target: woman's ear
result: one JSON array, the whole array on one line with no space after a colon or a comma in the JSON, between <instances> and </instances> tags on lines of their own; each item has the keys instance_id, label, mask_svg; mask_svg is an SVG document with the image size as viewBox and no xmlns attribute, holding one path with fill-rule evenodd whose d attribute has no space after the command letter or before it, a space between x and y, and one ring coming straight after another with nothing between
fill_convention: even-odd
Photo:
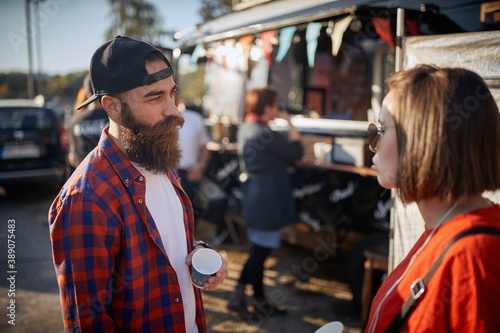
<instances>
[{"instance_id":1,"label":"woman's ear","mask_svg":"<svg viewBox=\"0 0 500 333\"><path fill-rule=\"evenodd\" d=\"M108 95L104 95L101 99L101 103L104 109L107 113L109 118L114 121L118 123L120 122L121 112L121 103L119 99L113 96Z\"/></svg>"}]
</instances>

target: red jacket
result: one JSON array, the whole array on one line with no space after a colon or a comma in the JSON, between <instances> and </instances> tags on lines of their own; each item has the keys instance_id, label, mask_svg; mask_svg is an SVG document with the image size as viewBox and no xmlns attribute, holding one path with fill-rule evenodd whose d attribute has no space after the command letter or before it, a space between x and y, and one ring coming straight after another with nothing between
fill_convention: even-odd
<instances>
[{"instance_id":1,"label":"red jacket","mask_svg":"<svg viewBox=\"0 0 500 333\"><path fill-rule=\"evenodd\" d=\"M400 331L406 332L500 332L500 314L499 310L500 290L500 236L486 234L478 234L462 238L452 245L429 282L423 297ZM478 226L487 226L500 229L500 206L496 205L489 208L479 209L470 213L459 215L439 228L422 251L417 257L397 287L383 300L386 294L406 269L412 256L425 241L431 230L425 231L405 258L386 279L378 291L372 304L366 332L384 332L410 294L410 285L418 278L423 278L449 241L462 231Z\"/></svg>"}]
</instances>

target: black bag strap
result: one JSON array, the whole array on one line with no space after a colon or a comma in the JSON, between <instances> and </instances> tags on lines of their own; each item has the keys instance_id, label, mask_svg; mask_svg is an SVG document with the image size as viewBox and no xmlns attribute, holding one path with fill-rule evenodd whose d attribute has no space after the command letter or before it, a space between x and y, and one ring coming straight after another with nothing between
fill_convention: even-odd
<instances>
[{"instance_id":1,"label":"black bag strap","mask_svg":"<svg viewBox=\"0 0 500 333\"><path fill-rule=\"evenodd\" d=\"M433 274L440 264L443 258L451 246L458 240L466 236L477 234L490 234L500 236L500 230L492 227L474 227L460 233L451 240L431 267L423 279L416 279L411 286L411 295L402 306L399 312L389 326L386 332L397 332L412 312L425 293L425 288Z\"/></svg>"}]
</instances>

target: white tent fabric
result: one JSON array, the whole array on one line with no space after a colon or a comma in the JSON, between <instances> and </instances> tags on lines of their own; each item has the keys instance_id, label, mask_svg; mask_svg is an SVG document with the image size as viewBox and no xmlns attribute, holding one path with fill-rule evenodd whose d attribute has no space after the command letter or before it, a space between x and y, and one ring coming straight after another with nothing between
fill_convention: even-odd
<instances>
[{"instance_id":1,"label":"white tent fabric","mask_svg":"<svg viewBox=\"0 0 500 333\"><path fill-rule=\"evenodd\" d=\"M443 67L462 67L473 71L479 74L486 82L489 86L498 105L500 105L500 31L485 31L487 32L466 33L416 37L406 38L404 42L404 68L410 68L422 63L433 64Z\"/></svg>"}]
</instances>

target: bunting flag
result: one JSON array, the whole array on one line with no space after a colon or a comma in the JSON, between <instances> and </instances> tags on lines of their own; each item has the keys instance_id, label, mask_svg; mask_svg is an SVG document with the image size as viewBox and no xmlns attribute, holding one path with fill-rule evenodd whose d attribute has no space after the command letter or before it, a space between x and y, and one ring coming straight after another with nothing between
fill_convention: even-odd
<instances>
[{"instance_id":1,"label":"bunting flag","mask_svg":"<svg viewBox=\"0 0 500 333\"><path fill-rule=\"evenodd\" d=\"M332 44L332 54L333 56L337 56L338 52L340 49L344 33L349 26L354 17L353 15L350 15L336 22L335 22L331 36Z\"/></svg>"},{"instance_id":2,"label":"bunting flag","mask_svg":"<svg viewBox=\"0 0 500 333\"><path fill-rule=\"evenodd\" d=\"M395 45L393 40L393 36L391 26L389 19L385 18L372 18L372 21L374 25L375 29L377 33L391 48L395 53Z\"/></svg>"},{"instance_id":3,"label":"bunting flag","mask_svg":"<svg viewBox=\"0 0 500 333\"><path fill-rule=\"evenodd\" d=\"M318 37L323 24L319 23L314 23L314 22L308 24L306 31L307 53L309 67L312 68L314 67L315 56L316 50L318 43Z\"/></svg>"},{"instance_id":4,"label":"bunting flag","mask_svg":"<svg viewBox=\"0 0 500 333\"><path fill-rule=\"evenodd\" d=\"M417 36L419 35L417 22L413 20L405 20L405 23L410 35L413 36Z\"/></svg>"},{"instance_id":5,"label":"bunting flag","mask_svg":"<svg viewBox=\"0 0 500 333\"><path fill-rule=\"evenodd\" d=\"M280 40L278 53L275 59L277 63L281 62L287 53L291 46L293 36L298 27L295 26L290 26L282 29L280 35Z\"/></svg>"},{"instance_id":6,"label":"bunting flag","mask_svg":"<svg viewBox=\"0 0 500 333\"><path fill-rule=\"evenodd\" d=\"M204 45L202 44L198 44L195 48L191 56L191 57L190 61L192 65L197 65L197 64L199 57L200 52L204 47Z\"/></svg>"},{"instance_id":7,"label":"bunting flag","mask_svg":"<svg viewBox=\"0 0 500 333\"><path fill-rule=\"evenodd\" d=\"M260 37L262 41L262 48L264 55L268 62L270 67L272 64L271 54L272 50L272 44L271 40L274 38L275 34L274 29L270 31L262 32Z\"/></svg>"},{"instance_id":8,"label":"bunting flag","mask_svg":"<svg viewBox=\"0 0 500 333\"><path fill-rule=\"evenodd\" d=\"M244 54L246 54L246 52L248 49L250 45L253 41L254 40L254 36L252 35L246 35L248 36L244 36L239 39L238 42L242 47Z\"/></svg>"}]
</instances>

